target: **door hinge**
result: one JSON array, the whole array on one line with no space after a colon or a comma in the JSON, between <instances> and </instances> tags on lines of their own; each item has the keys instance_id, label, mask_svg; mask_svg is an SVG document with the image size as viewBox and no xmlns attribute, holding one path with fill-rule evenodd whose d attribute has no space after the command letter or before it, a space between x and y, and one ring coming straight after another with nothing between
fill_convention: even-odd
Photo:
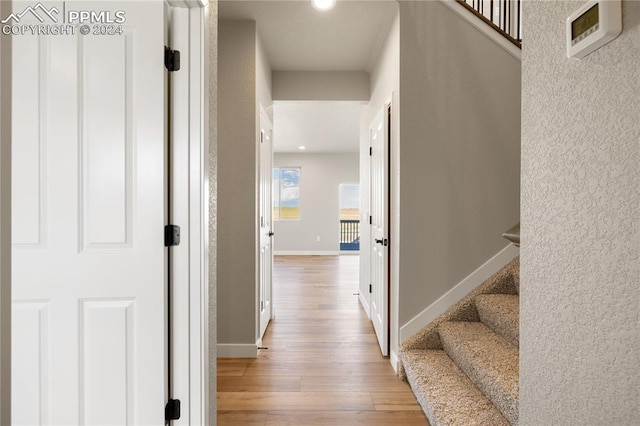
<instances>
[{"instance_id":1,"label":"door hinge","mask_svg":"<svg viewBox=\"0 0 640 426\"><path fill-rule=\"evenodd\" d=\"M165 46L164 62L166 69L170 72L172 72L180 70L180 51L176 50L171 50L169 47Z\"/></svg>"},{"instance_id":2,"label":"door hinge","mask_svg":"<svg viewBox=\"0 0 640 426\"><path fill-rule=\"evenodd\" d=\"M263 311L264 309L264 301L261 301L261 306L260 310Z\"/></svg>"},{"instance_id":3,"label":"door hinge","mask_svg":"<svg viewBox=\"0 0 640 426\"><path fill-rule=\"evenodd\" d=\"M372 216L369 216L369 224L372 225Z\"/></svg>"},{"instance_id":4,"label":"door hinge","mask_svg":"<svg viewBox=\"0 0 640 426\"><path fill-rule=\"evenodd\" d=\"M179 246L180 242L180 227L176 225L166 225L164 231L164 243L165 247Z\"/></svg>"},{"instance_id":5,"label":"door hinge","mask_svg":"<svg viewBox=\"0 0 640 426\"><path fill-rule=\"evenodd\" d=\"M169 399L165 407L165 420L167 421L180 419L180 404L181 404L179 399Z\"/></svg>"},{"instance_id":6,"label":"door hinge","mask_svg":"<svg viewBox=\"0 0 640 426\"><path fill-rule=\"evenodd\" d=\"M370 284L369 287L369 293L372 293L372 284Z\"/></svg>"},{"instance_id":7,"label":"door hinge","mask_svg":"<svg viewBox=\"0 0 640 426\"><path fill-rule=\"evenodd\" d=\"M370 147L369 151L369 155L372 156L372 147Z\"/></svg>"}]
</instances>

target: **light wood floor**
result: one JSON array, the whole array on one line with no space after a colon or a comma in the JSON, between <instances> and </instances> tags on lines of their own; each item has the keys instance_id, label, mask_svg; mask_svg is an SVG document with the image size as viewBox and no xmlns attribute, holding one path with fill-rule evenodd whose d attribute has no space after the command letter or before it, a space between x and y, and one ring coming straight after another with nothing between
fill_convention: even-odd
<instances>
[{"instance_id":1,"label":"light wood floor","mask_svg":"<svg viewBox=\"0 0 640 426\"><path fill-rule=\"evenodd\" d=\"M381 356L373 328L357 298L358 256L330 256L284 256L275 258L273 298L276 316L267 330L263 343L269 349L261 350L258 359L218 359L218 425L429 425L407 384L397 378L387 358Z\"/></svg>"}]
</instances>

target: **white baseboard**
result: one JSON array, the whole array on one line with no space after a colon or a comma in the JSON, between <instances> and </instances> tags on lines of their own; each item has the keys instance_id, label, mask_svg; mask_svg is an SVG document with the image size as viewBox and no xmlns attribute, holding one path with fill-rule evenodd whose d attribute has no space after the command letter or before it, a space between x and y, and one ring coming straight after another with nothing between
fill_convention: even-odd
<instances>
[{"instance_id":1,"label":"white baseboard","mask_svg":"<svg viewBox=\"0 0 640 426\"><path fill-rule=\"evenodd\" d=\"M398 367L399 359L397 353L392 350L390 350L390 360L392 367L397 375L398 372Z\"/></svg>"},{"instance_id":2,"label":"white baseboard","mask_svg":"<svg viewBox=\"0 0 640 426\"><path fill-rule=\"evenodd\" d=\"M341 253L338 251L274 251L274 256L314 256L318 255L323 256L336 256Z\"/></svg>"},{"instance_id":3,"label":"white baseboard","mask_svg":"<svg viewBox=\"0 0 640 426\"><path fill-rule=\"evenodd\" d=\"M359 301L368 317L370 320L370 308L369 304L366 299L363 295L361 291L358 296Z\"/></svg>"},{"instance_id":4,"label":"white baseboard","mask_svg":"<svg viewBox=\"0 0 640 426\"><path fill-rule=\"evenodd\" d=\"M258 353L257 344L217 344L217 358L257 358Z\"/></svg>"},{"instance_id":5,"label":"white baseboard","mask_svg":"<svg viewBox=\"0 0 640 426\"><path fill-rule=\"evenodd\" d=\"M519 255L519 248L510 244L503 249L442 296L400 328L400 342L402 343L422 329L425 326L446 312L453 306L486 280L499 271L512 260Z\"/></svg>"}]
</instances>

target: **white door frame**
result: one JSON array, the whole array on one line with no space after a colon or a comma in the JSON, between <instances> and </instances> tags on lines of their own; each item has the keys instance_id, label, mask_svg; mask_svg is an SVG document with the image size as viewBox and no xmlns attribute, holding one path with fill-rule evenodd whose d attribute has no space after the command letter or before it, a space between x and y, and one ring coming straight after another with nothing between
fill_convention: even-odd
<instances>
[{"instance_id":1,"label":"white door frame","mask_svg":"<svg viewBox=\"0 0 640 426\"><path fill-rule=\"evenodd\" d=\"M181 418L172 425L207 425L212 415L209 411L209 319L209 273L208 262L209 240L209 171L208 91L205 91L208 72L205 50L208 33L206 5L200 1L167 0L172 7L172 49L181 50L181 71L172 72L172 86L171 107L174 112L173 137L173 169L174 175L173 198L173 222L181 227L181 250L174 250L172 263L173 294L172 307L173 319L172 376L173 398L181 399ZM187 114L176 114L187 109Z\"/></svg>"},{"instance_id":2,"label":"white door frame","mask_svg":"<svg viewBox=\"0 0 640 426\"><path fill-rule=\"evenodd\" d=\"M377 209L373 204L373 194L376 189L373 182L374 160L372 156L377 150L372 143L372 132L374 128L370 126L369 135L370 152L369 161L369 213L375 220L369 224L369 252L368 257L370 273L369 317L373 324L381 347L382 354L387 357L390 353L391 342L390 311L389 306L391 306L390 271L391 266L390 257L392 246L391 242L390 209L391 192L390 177L391 152L390 117L389 113L392 107L392 100L388 99L382 106L382 111L377 114L373 121L374 125L381 117L383 137L383 151L386 160L383 164L384 187L382 191L383 204L385 208L383 215L386 223L378 224L378 228L383 227L380 242L384 256L383 260L385 264L382 277L378 277L382 282L384 288L376 288L381 282L374 283L373 273L371 269L374 265L375 250L373 250L375 237L374 230L377 218L373 212ZM375 308L381 311L376 313L374 307L374 297L379 294L382 292L383 303ZM381 317L381 323L376 327L377 317Z\"/></svg>"},{"instance_id":3,"label":"white door frame","mask_svg":"<svg viewBox=\"0 0 640 426\"><path fill-rule=\"evenodd\" d=\"M263 296L262 291L263 277L262 273L263 269L261 252L263 232L262 220L266 220L261 217L260 211L263 202L262 197L262 190L260 187L259 192L258 233L258 245L259 243L257 258L258 284L257 313L257 327L256 325L257 334L256 345L258 348L262 347L262 340L267 327L274 314L273 307L273 238L269 235L270 243L270 251L268 273L268 288L269 301L268 306L264 308L268 311L268 321L264 328L261 303ZM267 171L271 181L273 173L273 124L262 104L260 104L259 109L257 146L258 162L258 172L260 182ZM269 162L269 171L262 170L265 166L262 155L263 146L261 141L263 126L263 120L269 130L270 150L268 154L271 158ZM273 203L272 182L270 182L269 189L271 191L270 204L271 204L265 213L268 217L269 231L273 233Z\"/></svg>"},{"instance_id":4,"label":"white door frame","mask_svg":"<svg viewBox=\"0 0 640 426\"><path fill-rule=\"evenodd\" d=\"M187 424L209 424L211 419L215 419L215 412L209 412L209 401L210 387L215 393L215 376L213 388L210 386L209 365L209 280L208 272L209 240L209 84L209 56L208 52L210 8L201 0L192 1L168 0L171 6L190 8L189 37L194 54L189 56L191 86L188 95L191 114L189 118L189 181L188 192L189 206L179 206L190 213L189 237L191 256L188 262L188 272L187 283L190 287L190 308L186 320L189 325L189 384L191 397L188 407L183 405L183 410L188 409L190 417ZM11 368L11 194L11 38L3 35L0 39L0 49L2 53L0 61L0 271L0 424L10 424L11 392L10 372ZM0 15L5 16L12 12L12 2L7 0L0 2Z\"/></svg>"}]
</instances>

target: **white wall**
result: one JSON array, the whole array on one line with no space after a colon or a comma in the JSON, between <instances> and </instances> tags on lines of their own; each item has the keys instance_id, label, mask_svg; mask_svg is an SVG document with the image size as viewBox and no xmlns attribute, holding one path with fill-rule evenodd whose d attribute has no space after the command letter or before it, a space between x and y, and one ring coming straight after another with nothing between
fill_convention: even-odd
<instances>
[{"instance_id":1,"label":"white wall","mask_svg":"<svg viewBox=\"0 0 640 426\"><path fill-rule=\"evenodd\" d=\"M440 2L400 2L400 142L399 149L400 171L400 200L398 221L400 225L399 269L399 321L402 326L508 245L500 235L519 221L520 175L520 64L518 60Z\"/></svg>"},{"instance_id":2,"label":"white wall","mask_svg":"<svg viewBox=\"0 0 640 426\"><path fill-rule=\"evenodd\" d=\"M376 116L384 107L387 102L392 101L394 112L392 112L392 145L391 158L394 163L393 169L397 172L399 139L399 65L400 17L397 13L374 67L371 71L371 98L369 103L362 113L360 123L360 140L361 146L360 157L361 207L361 223L368 223L370 194L369 181L370 165L369 148L370 144L369 133L370 126ZM369 259L370 255L370 226L363 226L361 230L360 285L360 300L368 315L369 311L370 295L369 291L370 275ZM391 294L392 306L390 314L391 326L391 341L397 340L397 290L398 286L396 277L394 288L396 292ZM396 207L391 210L396 212L399 198L397 174L392 176L391 203ZM397 220L393 220L390 232L392 254L397 246L398 227ZM397 275L397 249L394 262L392 260L391 273Z\"/></svg>"},{"instance_id":3,"label":"white wall","mask_svg":"<svg viewBox=\"0 0 640 426\"><path fill-rule=\"evenodd\" d=\"M525 37L522 68L522 209L520 371L520 424L525 425L553 424L558 425L636 425L640 416L640 134L640 1L623 1L623 31L617 39L581 60L567 59L565 49L565 19L585 2L525 1L524 24Z\"/></svg>"},{"instance_id":4,"label":"white wall","mask_svg":"<svg viewBox=\"0 0 640 426\"><path fill-rule=\"evenodd\" d=\"M274 167L301 167L300 184L300 220L284 220L274 221L274 242L275 254L296 252L301 253L314 253L337 254L339 250L339 235L340 231L339 216L339 184L344 183L358 183L359 177L359 161L358 154L343 153L339 154L274 154ZM316 241L319 236L321 241Z\"/></svg>"},{"instance_id":5,"label":"white wall","mask_svg":"<svg viewBox=\"0 0 640 426\"><path fill-rule=\"evenodd\" d=\"M10 37L3 34L0 38L0 424L7 425L11 423L11 279L11 46ZM3 0L0 4L0 16L8 16L11 12L11 2Z\"/></svg>"}]
</instances>

